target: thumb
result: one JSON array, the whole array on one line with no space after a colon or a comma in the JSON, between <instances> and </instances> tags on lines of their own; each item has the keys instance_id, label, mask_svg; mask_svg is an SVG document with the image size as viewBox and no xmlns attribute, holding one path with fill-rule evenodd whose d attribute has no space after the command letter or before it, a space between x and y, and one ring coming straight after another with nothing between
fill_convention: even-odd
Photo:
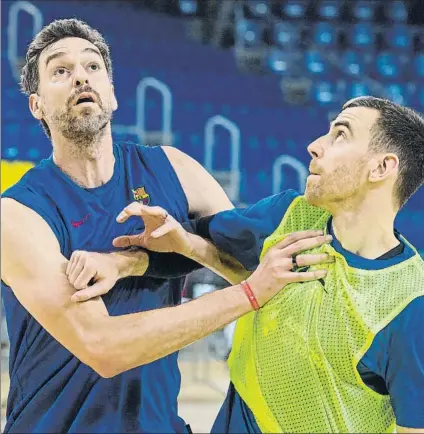
<instances>
[{"instance_id":1,"label":"thumb","mask_svg":"<svg viewBox=\"0 0 424 434\"><path fill-rule=\"evenodd\" d=\"M127 247L134 245L140 245L142 244L135 242L138 237L137 235L133 235L131 236L120 236L114 239L113 242L113 246L116 247L122 248Z\"/></svg>"},{"instance_id":2,"label":"thumb","mask_svg":"<svg viewBox=\"0 0 424 434\"><path fill-rule=\"evenodd\" d=\"M101 295L106 294L114 285L116 283L109 280L104 279L99 281L93 285L81 290L74 293L71 298L71 301L76 303L79 302L83 302L97 297Z\"/></svg>"}]
</instances>

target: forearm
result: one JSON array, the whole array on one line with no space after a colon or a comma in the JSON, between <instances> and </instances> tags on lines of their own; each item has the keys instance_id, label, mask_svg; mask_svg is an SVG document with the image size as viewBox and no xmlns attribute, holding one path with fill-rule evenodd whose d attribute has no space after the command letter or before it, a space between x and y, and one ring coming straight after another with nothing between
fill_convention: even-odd
<instances>
[{"instance_id":1,"label":"forearm","mask_svg":"<svg viewBox=\"0 0 424 434\"><path fill-rule=\"evenodd\" d=\"M179 306L126 315L107 318L107 323L99 329L102 334L103 349L110 371L106 376L112 376L141 365L146 364L170 354L213 332L252 310L248 299L239 284L201 297L193 301Z\"/></svg>"},{"instance_id":2,"label":"forearm","mask_svg":"<svg viewBox=\"0 0 424 434\"><path fill-rule=\"evenodd\" d=\"M188 254L190 258L208 268L225 279L232 284L237 284L246 279L251 273L244 268L238 261L231 256L221 251L211 242L193 234L189 234L189 237L191 245L191 250Z\"/></svg>"},{"instance_id":3,"label":"forearm","mask_svg":"<svg viewBox=\"0 0 424 434\"><path fill-rule=\"evenodd\" d=\"M149 261L149 265L144 275L149 277L158 278L164 278L169 279L174 278L183 277L196 270L204 267L199 263L182 255L175 253L161 253L148 251Z\"/></svg>"},{"instance_id":4,"label":"forearm","mask_svg":"<svg viewBox=\"0 0 424 434\"><path fill-rule=\"evenodd\" d=\"M135 247L130 249L111 253L116 261L118 268L120 277L139 276L144 276L156 278L173 278L182 277L203 266L193 260L176 253L161 253L146 251L140 248Z\"/></svg>"},{"instance_id":5,"label":"forearm","mask_svg":"<svg viewBox=\"0 0 424 434\"><path fill-rule=\"evenodd\" d=\"M129 248L131 249L109 253L114 259L119 273L119 277L122 278L132 276L143 276L146 272L148 268L149 262L149 258L148 253L141 249L137 248Z\"/></svg>"}]
</instances>

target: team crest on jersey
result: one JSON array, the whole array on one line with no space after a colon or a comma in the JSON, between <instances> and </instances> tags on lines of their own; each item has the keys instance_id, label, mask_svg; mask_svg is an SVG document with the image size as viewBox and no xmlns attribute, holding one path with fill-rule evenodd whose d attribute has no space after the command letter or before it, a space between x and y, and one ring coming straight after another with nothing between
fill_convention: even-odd
<instances>
[{"instance_id":1,"label":"team crest on jersey","mask_svg":"<svg viewBox=\"0 0 424 434\"><path fill-rule=\"evenodd\" d=\"M135 200L140 202L144 204L145 205L149 205L150 201L150 195L146 192L145 187L140 187L132 191L133 195L133 196Z\"/></svg>"}]
</instances>

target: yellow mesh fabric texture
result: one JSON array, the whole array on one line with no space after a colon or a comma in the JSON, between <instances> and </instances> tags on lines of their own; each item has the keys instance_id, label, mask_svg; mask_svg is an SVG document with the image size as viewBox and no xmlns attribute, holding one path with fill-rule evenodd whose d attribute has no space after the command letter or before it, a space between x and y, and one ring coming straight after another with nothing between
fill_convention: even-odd
<instances>
[{"instance_id":1,"label":"yellow mesh fabric texture","mask_svg":"<svg viewBox=\"0 0 424 434\"><path fill-rule=\"evenodd\" d=\"M325 282L313 282L290 284L259 311L250 313L238 321L232 351L229 362L231 379L236 389L253 413L262 432L380 432L393 431L395 420L388 396L382 396L368 388L362 381L356 369L357 364L370 346L375 335L383 328L415 298L424 294L424 263L418 254L402 263L380 270L363 270L351 268L342 256L329 245L312 250L316 252L327 252L335 257L335 263L310 268L328 268L328 273ZM277 230L265 242L262 256L272 246L291 232L309 229L326 229L329 215L323 211L308 204L303 197L299 197L291 205Z\"/></svg>"}]
</instances>

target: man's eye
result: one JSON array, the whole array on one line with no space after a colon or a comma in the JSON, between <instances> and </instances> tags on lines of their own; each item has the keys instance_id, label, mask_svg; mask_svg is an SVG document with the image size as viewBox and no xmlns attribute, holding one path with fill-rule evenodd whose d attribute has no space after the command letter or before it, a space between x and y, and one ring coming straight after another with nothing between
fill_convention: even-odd
<instances>
[{"instance_id":1,"label":"man's eye","mask_svg":"<svg viewBox=\"0 0 424 434\"><path fill-rule=\"evenodd\" d=\"M337 138L341 137L346 138L346 135L344 131L340 130L337 132L336 138Z\"/></svg>"},{"instance_id":2,"label":"man's eye","mask_svg":"<svg viewBox=\"0 0 424 434\"><path fill-rule=\"evenodd\" d=\"M63 67L60 67L55 70L54 74L59 76L61 75L65 75L67 73L67 69Z\"/></svg>"},{"instance_id":3,"label":"man's eye","mask_svg":"<svg viewBox=\"0 0 424 434\"><path fill-rule=\"evenodd\" d=\"M91 63L89 66L89 67L92 71L96 71L100 69L99 65L96 63Z\"/></svg>"}]
</instances>

